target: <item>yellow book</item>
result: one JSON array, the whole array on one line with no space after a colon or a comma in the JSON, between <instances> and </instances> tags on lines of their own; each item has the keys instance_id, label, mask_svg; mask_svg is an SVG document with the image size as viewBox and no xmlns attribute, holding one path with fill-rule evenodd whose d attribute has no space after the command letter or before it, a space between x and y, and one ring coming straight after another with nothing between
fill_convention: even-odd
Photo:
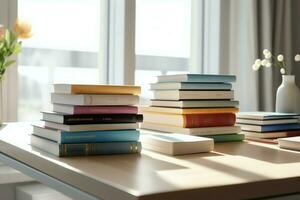
<instances>
[{"instance_id":1,"label":"yellow book","mask_svg":"<svg viewBox=\"0 0 300 200\"><path fill-rule=\"evenodd\" d=\"M139 108L141 113L152 112L162 113L173 114L193 114L216 113L236 113L240 110L237 108L175 108L159 107L155 107L149 106L147 107L141 107Z\"/></svg>"},{"instance_id":2,"label":"yellow book","mask_svg":"<svg viewBox=\"0 0 300 200\"><path fill-rule=\"evenodd\" d=\"M69 94L126 94L139 95L141 92L141 87L139 86L125 85L90 85L70 84L54 84L54 93Z\"/></svg>"}]
</instances>

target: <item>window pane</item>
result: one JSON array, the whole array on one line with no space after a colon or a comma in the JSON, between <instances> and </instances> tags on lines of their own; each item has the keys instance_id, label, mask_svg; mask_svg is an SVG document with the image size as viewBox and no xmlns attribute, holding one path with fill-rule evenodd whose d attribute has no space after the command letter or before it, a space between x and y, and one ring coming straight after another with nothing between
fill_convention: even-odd
<instances>
[{"instance_id":1,"label":"window pane","mask_svg":"<svg viewBox=\"0 0 300 200\"><path fill-rule=\"evenodd\" d=\"M19 18L28 20L32 24L33 30L33 37L23 42L23 50L19 59L19 99L18 116L20 121L27 120L38 120L40 117L39 111L43 109L50 109L50 99L51 85L54 83L99 83L98 59L98 41L100 17L100 1L94 0L18 0Z\"/></svg>"}]
</instances>

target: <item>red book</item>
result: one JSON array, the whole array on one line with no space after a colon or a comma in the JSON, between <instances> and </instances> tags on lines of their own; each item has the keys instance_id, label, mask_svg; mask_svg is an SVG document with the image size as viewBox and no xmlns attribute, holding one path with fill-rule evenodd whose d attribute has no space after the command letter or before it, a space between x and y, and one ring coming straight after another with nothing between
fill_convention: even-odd
<instances>
[{"instance_id":1,"label":"red book","mask_svg":"<svg viewBox=\"0 0 300 200\"><path fill-rule=\"evenodd\" d=\"M138 112L138 108L135 106L78 106L66 105L54 104L53 107L53 111L55 112L67 114L113 114L137 114Z\"/></svg>"}]
</instances>

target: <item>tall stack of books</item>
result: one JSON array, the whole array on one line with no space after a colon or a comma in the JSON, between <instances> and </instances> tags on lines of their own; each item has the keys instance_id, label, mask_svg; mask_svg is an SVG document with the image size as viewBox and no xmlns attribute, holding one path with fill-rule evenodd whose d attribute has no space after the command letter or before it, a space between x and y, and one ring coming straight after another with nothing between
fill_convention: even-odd
<instances>
[{"instance_id":1,"label":"tall stack of books","mask_svg":"<svg viewBox=\"0 0 300 200\"><path fill-rule=\"evenodd\" d=\"M243 132L245 135L246 139L264 142L273 143L277 143L277 139L286 137L299 136L300 134L300 125L298 121L299 114L295 113L286 113L264 112L242 112L238 113L238 117L237 122L242 128Z\"/></svg>"},{"instance_id":2,"label":"tall stack of books","mask_svg":"<svg viewBox=\"0 0 300 200\"><path fill-rule=\"evenodd\" d=\"M241 130L239 126L235 126L236 118L236 112L238 112L238 101L234 101L234 93L231 82L235 82L236 77L232 75L216 75L194 74L181 74L179 75L164 75L158 77L158 82L151 85L154 94L154 98L151 102L150 106L141 108L144 118L141 128L164 132L188 134L213 138L215 142L236 141L240 141L244 139L244 135L238 134Z\"/></svg>"},{"instance_id":3,"label":"tall stack of books","mask_svg":"<svg viewBox=\"0 0 300 200\"><path fill-rule=\"evenodd\" d=\"M91 155L112 154L139 153L141 150L141 144L139 138L138 122L142 121L143 116L138 113L139 96L141 89L136 86L96 85L84 85L54 84L54 91L51 95L51 101L53 104L53 111L42 112L42 117L43 125L35 124L33 127L33 133L31 136L31 145L43 150L59 156L72 156Z\"/></svg>"}]
</instances>

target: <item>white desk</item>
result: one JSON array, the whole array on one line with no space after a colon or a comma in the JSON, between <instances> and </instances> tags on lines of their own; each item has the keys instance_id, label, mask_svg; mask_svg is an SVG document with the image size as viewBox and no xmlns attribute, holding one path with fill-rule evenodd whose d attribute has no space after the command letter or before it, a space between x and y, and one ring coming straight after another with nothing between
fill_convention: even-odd
<instances>
[{"instance_id":1,"label":"white desk","mask_svg":"<svg viewBox=\"0 0 300 200\"><path fill-rule=\"evenodd\" d=\"M300 153L286 150L281 150L275 145L252 142L223 143L215 145L215 151L211 153L172 157L144 150L141 155L124 155L79 157L59 158L29 146L29 139L28 135L31 131L29 124L13 123L4 126L0 132L0 160L45 184L65 194L77 199L149 199L230 199L253 198L300 192Z\"/></svg>"}]
</instances>

